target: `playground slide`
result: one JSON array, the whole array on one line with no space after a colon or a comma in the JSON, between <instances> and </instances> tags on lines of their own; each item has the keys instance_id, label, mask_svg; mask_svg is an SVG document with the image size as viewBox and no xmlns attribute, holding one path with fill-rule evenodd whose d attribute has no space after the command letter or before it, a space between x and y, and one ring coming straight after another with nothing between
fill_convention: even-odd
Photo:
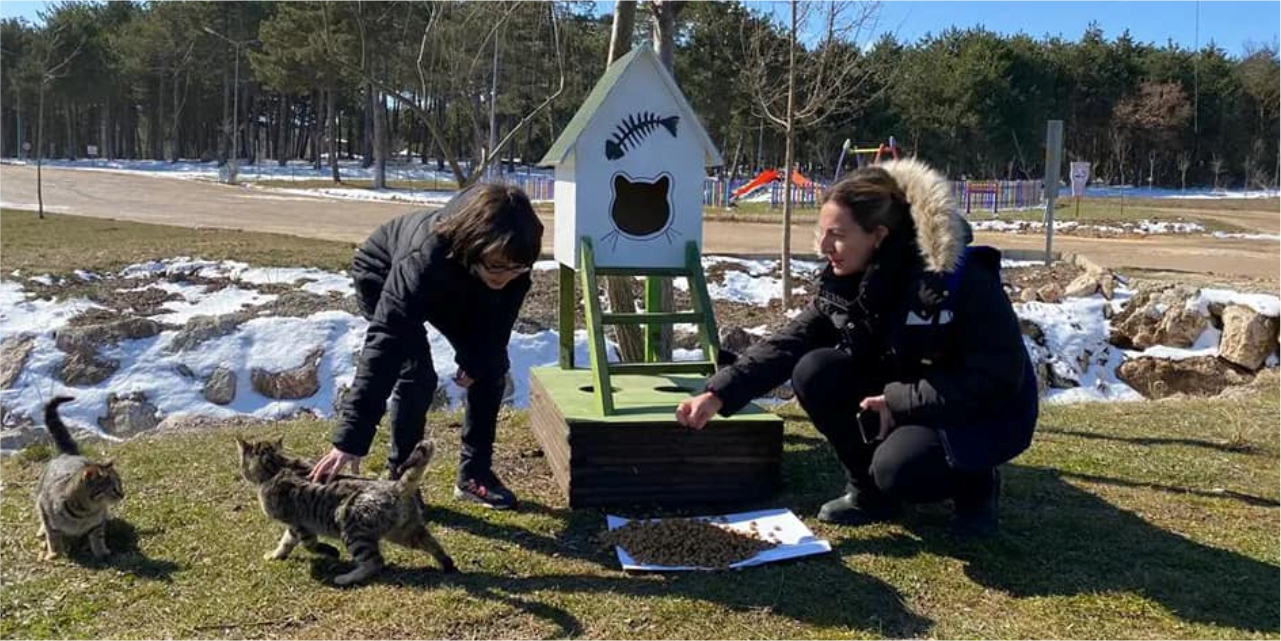
<instances>
[{"instance_id":1,"label":"playground slide","mask_svg":"<svg viewBox=\"0 0 1281 641\"><path fill-rule=\"evenodd\" d=\"M778 170L770 169L760 173L757 177L736 190L732 194L732 199L736 200L774 182L779 176Z\"/></svg>"},{"instance_id":2,"label":"playground slide","mask_svg":"<svg viewBox=\"0 0 1281 641\"><path fill-rule=\"evenodd\" d=\"M781 178L780 172L774 169L770 169L762 172L755 178L731 193L731 200L737 200L773 183ZM799 187L807 188L812 185L812 181L806 178L798 172L794 170L792 173L792 178L793 184Z\"/></svg>"}]
</instances>

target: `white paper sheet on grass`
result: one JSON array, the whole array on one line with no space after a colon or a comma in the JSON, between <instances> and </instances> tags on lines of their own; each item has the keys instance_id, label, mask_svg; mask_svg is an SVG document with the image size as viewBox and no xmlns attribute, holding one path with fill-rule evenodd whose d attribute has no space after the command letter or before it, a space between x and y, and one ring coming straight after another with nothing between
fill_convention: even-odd
<instances>
[{"instance_id":1,"label":"white paper sheet on grass","mask_svg":"<svg viewBox=\"0 0 1281 641\"><path fill-rule=\"evenodd\" d=\"M789 509L773 509L708 517L693 517L702 519L713 520L744 533L749 533L750 523L755 522L759 533L773 535L780 543L773 548L761 552L752 557L728 566L734 569L829 552L831 547L828 541L816 538L811 530ZM691 566L669 566L640 564L622 548L615 546L623 570L660 571L687 571L716 569ZM610 530L614 530L630 522L630 519L607 514L607 525Z\"/></svg>"}]
</instances>

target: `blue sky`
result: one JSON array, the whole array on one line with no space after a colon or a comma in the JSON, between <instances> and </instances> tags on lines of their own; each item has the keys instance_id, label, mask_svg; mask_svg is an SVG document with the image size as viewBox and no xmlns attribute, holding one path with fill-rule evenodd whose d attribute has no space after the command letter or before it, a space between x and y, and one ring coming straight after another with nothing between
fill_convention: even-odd
<instances>
[{"instance_id":1,"label":"blue sky","mask_svg":"<svg viewBox=\"0 0 1281 641\"><path fill-rule=\"evenodd\" d=\"M1059 35L1069 40L1076 40L1092 20L1098 22L1110 40L1128 28L1137 41L1164 44L1169 38L1190 49L1198 40L1202 45L1212 40L1232 55L1240 55L1248 41L1264 44L1277 42L1281 17L1281 2L1201 1L1134 1L1100 2L1028 1L985 2L905 1L884 1L879 18L879 30L895 33L900 40L913 41L929 32L937 33L951 27L983 26L996 32L1008 34L1022 32L1032 36ZM0 3L0 17L21 16L35 22L38 10L55 3L6 0ZM612 10L613 2L597 2L598 10L605 12ZM1199 35L1196 27L1199 12Z\"/></svg>"}]
</instances>

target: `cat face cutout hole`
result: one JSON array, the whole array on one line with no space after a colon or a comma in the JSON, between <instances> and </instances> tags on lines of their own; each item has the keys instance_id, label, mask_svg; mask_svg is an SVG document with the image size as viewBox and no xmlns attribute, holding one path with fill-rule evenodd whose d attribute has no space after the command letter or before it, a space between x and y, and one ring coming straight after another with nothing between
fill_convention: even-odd
<instances>
[{"instance_id":1,"label":"cat face cutout hole","mask_svg":"<svg viewBox=\"0 0 1281 641\"><path fill-rule=\"evenodd\" d=\"M670 199L673 178L665 172L652 180L636 179L621 172L614 174L611 182L612 193L610 216L614 229L601 239L616 246L620 237L624 236L630 239L646 241L662 237L670 243L679 232L672 229L673 213Z\"/></svg>"}]
</instances>

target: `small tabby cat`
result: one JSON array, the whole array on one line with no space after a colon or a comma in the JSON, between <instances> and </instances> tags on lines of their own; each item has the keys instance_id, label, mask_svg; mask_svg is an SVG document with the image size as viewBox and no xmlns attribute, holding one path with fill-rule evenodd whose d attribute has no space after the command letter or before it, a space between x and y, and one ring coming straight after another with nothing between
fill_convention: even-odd
<instances>
[{"instance_id":1,"label":"small tabby cat","mask_svg":"<svg viewBox=\"0 0 1281 641\"><path fill-rule=\"evenodd\" d=\"M379 480L341 475L324 484L310 482L306 477L311 467L308 461L285 454L281 440L249 443L237 437L242 477L257 486L261 508L267 516L285 524L287 528L275 550L264 556L268 559L285 559L299 543L314 553L335 557L339 555L338 549L317 540L318 535L340 539L357 563L356 569L334 578L336 585L346 585L366 580L380 571L385 564L378 545L381 539L428 552L447 573L456 570L454 562L427 530L416 497L420 480L435 449L430 441L420 442L399 470L399 481Z\"/></svg>"},{"instance_id":2,"label":"small tabby cat","mask_svg":"<svg viewBox=\"0 0 1281 641\"><path fill-rule=\"evenodd\" d=\"M100 559L111 554L105 542L105 529L109 516L109 506L124 498L121 480L110 459L97 464L82 455L58 413L58 406L74 399L64 396L52 398L46 405L44 412L46 426L60 454L47 465L40 479L36 496L36 509L40 519L40 535L47 541L43 560L52 560L67 551L70 537L87 536L93 555Z\"/></svg>"}]
</instances>

